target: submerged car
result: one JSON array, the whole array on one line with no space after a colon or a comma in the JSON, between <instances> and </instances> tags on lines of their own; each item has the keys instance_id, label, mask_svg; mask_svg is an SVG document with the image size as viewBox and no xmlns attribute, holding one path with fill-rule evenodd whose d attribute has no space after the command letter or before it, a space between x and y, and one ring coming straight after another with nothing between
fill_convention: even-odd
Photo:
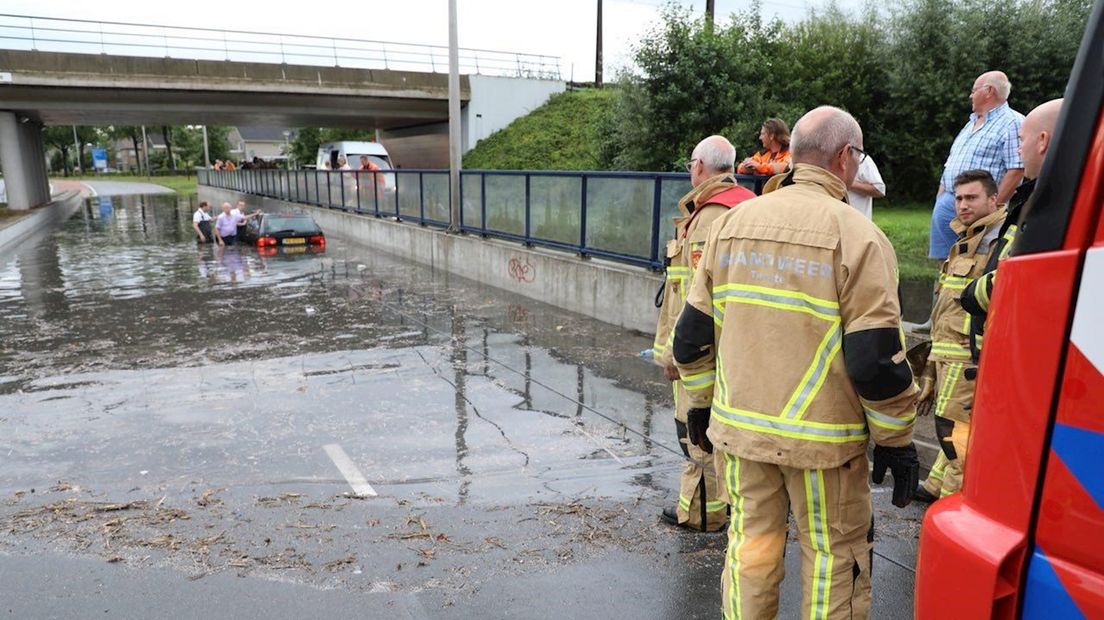
<instances>
[{"instance_id":1,"label":"submerged car","mask_svg":"<svg viewBox=\"0 0 1104 620\"><path fill-rule=\"evenodd\" d=\"M247 223L242 234L246 243L254 245L260 250L264 250L280 248L286 251L295 250L317 252L325 249L326 241L325 234L309 214L262 214Z\"/></svg>"}]
</instances>

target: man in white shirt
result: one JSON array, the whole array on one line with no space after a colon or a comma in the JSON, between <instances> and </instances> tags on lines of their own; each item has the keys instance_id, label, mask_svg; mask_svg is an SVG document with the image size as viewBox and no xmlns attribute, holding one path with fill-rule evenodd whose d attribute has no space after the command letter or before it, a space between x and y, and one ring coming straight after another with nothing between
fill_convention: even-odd
<instances>
[{"instance_id":1,"label":"man in white shirt","mask_svg":"<svg viewBox=\"0 0 1104 620\"><path fill-rule=\"evenodd\" d=\"M210 206L208 201L202 201L197 210L193 215L193 229L197 235L197 241L200 243L209 243L214 241L212 230L212 218L210 214Z\"/></svg>"},{"instance_id":2,"label":"man in white shirt","mask_svg":"<svg viewBox=\"0 0 1104 620\"><path fill-rule=\"evenodd\" d=\"M872 219L872 203L874 198L881 198L885 196L886 186L872 157L867 156L860 165L854 181L848 189L848 202L868 219Z\"/></svg>"}]
</instances>

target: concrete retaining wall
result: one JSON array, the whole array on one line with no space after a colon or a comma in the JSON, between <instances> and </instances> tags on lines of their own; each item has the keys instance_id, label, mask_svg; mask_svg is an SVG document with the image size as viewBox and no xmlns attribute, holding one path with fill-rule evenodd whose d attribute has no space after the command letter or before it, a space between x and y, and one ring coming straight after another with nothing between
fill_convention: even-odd
<instances>
[{"instance_id":1,"label":"concrete retaining wall","mask_svg":"<svg viewBox=\"0 0 1104 620\"><path fill-rule=\"evenodd\" d=\"M515 243L482 238L474 235L449 235L442 231L413 224L244 194L200 185L199 197L214 204L246 198L251 208L257 206L268 211L299 209L310 213L328 235L355 241L400 257L430 266L622 327L653 334L658 316L653 301L662 277L647 270L596 259L584 259L574 255L550 250L527 248Z\"/></svg>"},{"instance_id":2,"label":"concrete retaining wall","mask_svg":"<svg viewBox=\"0 0 1104 620\"><path fill-rule=\"evenodd\" d=\"M51 233L77 211L84 202L78 191L67 191L55 197L53 201L44 206L33 209L26 215L5 226L0 229L0 255L6 254L28 240L37 238L42 235Z\"/></svg>"}]
</instances>

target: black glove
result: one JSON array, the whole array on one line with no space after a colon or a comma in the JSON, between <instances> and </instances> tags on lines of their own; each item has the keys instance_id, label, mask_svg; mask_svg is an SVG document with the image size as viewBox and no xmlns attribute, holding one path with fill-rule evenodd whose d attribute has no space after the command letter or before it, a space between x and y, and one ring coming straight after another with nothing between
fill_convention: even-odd
<instances>
[{"instance_id":1,"label":"black glove","mask_svg":"<svg viewBox=\"0 0 1104 620\"><path fill-rule=\"evenodd\" d=\"M914 445L911 443L906 446L900 447L891 447L876 445L873 452L873 466L872 479L875 484L881 484L884 480L887 467L892 474L894 483L892 503L898 507L904 507L908 505L919 482L919 465L917 453Z\"/></svg>"},{"instance_id":2,"label":"black glove","mask_svg":"<svg viewBox=\"0 0 1104 620\"><path fill-rule=\"evenodd\" d=\"M713 446L707 436L706 432L708 428L711 412L710 408L693 408L688 411L687 416L687 430L689 442L710 454L713 452Z\"/></svg>"}]
</instances>

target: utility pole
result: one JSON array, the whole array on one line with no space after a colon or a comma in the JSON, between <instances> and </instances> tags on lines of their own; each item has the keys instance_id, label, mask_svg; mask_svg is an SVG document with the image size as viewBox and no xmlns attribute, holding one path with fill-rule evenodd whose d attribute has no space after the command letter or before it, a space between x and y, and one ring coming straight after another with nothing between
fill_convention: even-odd
<instances>
[{"instance_id":1,"label":"utility pole","mask_svg":"<svg viewBox=\"0 0 1104 620\"><path fill-rule=\"evenodd\" d=\"M603 32L602 19L603 15L602 0L597 0L597 15L596 56L595 79L595 85L600 88L603 83Z\"/></svg>"},{"instance_id":2,"label":"utility pole","mask_svg":"<svg viewBox=\"0 0 1104 620\"><path fill-rule=\"evenodd\" d=\"M82 151L78 137L76 125L72 126L73 131L73 135L76 158L77 158L76 166L78 173L83 173L82 161Z\"/></svg>"},{"instance_id":3,"label":"utility pole","mask_svg":"<svg viewBox=\"0 0 1104 620\"><path fill-rule=\"evenodd\" d=\"M203 124L202 128L203 136L203 141L205 164L205 168L210 168L210 164L209 149L208 141L207 126Z\"/></svg>"},{"instance_id":4,"label":"utility pole","mask_svg":"<svg viewBox=\"0 0 1104 620\"><path fill-rule=\"evenodd\" d=\"M715 0L706 0L706 28L709 33L712 33L715 16Z\"/></svg>"},{"instance_id":5,"label":"utility pole","mask_svg":"<svg viewBox=\"0 0 1104 620\"><path fill-rule=\"evenodd\" d=\"M458 234L460 221L460 184L461 154L461 121L457 11L457 0L448 0L449 18L449 76L448 81L449 143L450 185L450 219L449 232Z\"/></svg>"}]
</instances>

